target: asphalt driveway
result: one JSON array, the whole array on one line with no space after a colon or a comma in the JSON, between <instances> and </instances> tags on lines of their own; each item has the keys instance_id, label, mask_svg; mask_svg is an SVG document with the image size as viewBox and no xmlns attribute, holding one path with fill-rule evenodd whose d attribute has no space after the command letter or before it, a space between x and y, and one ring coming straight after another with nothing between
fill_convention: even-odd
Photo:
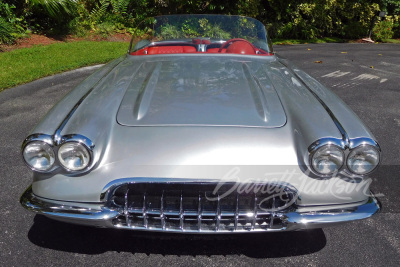
<instances>
[{"instance_id":1,"label":"asphalt driveway","mask_svg":"<svg viewBox=\"0 0 400 267\"><path fill-rule=\"evenodd\" d=\"M380 44L312 44L275 47L276 51L316 78L340 96L369 127L380 143L383 151L383 165L373 176L372 188L383 205L383 211L370 219L321 230L298 232L202 237L198 236L154 234L91 228L60 223L26 211L18 203L19 196L31 182L31 173L20 158L20 144L38 121L58 100L92 72L94 68L87 68L50 77L4 91L0 95L0 248L0 266L73 266L82 265L115 266L150 265L155 266L188 265L205 266L226 265L230 266L267 265L297 266L302 265L339 265L398 266L400 262L400 167L400 45Z\"/></svg>"}]
</instances>

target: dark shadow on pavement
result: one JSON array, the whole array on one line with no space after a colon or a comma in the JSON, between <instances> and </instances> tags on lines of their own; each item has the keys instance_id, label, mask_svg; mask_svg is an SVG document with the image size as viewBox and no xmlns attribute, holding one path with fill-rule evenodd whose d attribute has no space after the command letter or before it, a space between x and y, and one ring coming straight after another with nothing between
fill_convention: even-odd
<instances>
[{"instance_id":1,"label":"dark shadow on pavement","mask_svg":"<svg viewBox=\"0 0 400 267\"><path fill-rule=\"evenodd\" d=\"M155 233L110 229L102 229L68 224L56 221L40 215L36 215L32 226L28 234L29 240L37 246L62 251L86 254L99 254L110 251L152 254L185 256L238 255L243 255L253 258L274 258L295 256L314 253L324 248L326 244L325 234L321 229L293 232L236 234L222 235L199 235Z\"/></svg>"}]
</instances>

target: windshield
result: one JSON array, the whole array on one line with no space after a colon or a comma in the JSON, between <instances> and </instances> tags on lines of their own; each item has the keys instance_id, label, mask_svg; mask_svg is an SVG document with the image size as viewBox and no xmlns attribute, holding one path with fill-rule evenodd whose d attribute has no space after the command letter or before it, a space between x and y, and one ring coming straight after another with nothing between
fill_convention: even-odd
<instances>
[{"instance_id":1,"label":"windshield","mask_svg":"<svg viewBox=\"0 0 400 267\"><path fill-rule=\"evenodd\" d=\"M272 48L268 38L264 25L259 21L252 18L240 16L218 15L167 15L147 19L142 23L141 28L147 30L149 34L129 49L132 55L156 54L179 53L197 53L201 52L218 53L258 54L264 55L272 53Z\"/></svg>"}]
</instances>

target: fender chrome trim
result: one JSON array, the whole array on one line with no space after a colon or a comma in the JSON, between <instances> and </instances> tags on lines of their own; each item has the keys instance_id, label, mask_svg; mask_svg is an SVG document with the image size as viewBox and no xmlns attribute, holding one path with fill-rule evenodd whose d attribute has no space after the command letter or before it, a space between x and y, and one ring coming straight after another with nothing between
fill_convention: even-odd
<instances>
[{"instance_id":1,"label":"fender chrome trim","mask_svg":"<svg viewBox=\"0 0 400 267\"><path fill-rule=\"evenodd\" d=\"M123 60L121 58L120 61L113 67L104 74L102 78L101 78L84 94L69 112L57 128L53 135L53 138L56 145L59 145L62 140L61 132L79 107L88 96L94 89L104 78L108 76L108 74L118 66Z\"/></svg>"},{"instance_id":2,"label":"fender chrome trim","mask_svg":"<svg viewBox=\"0 0 400 267\"><path fill-rule=\"evenodd\" d=\"M315 97L325 110L328 114L339 131L342 136L342 139L346 147L350 145L350 139L346 131L342 125L336 117L332 111L320 97L305 83L301 77L281 60L278 57L278 61L284 66L285 66L288 71L301 82L302 85Z\"/></svg>"}]
</instances>

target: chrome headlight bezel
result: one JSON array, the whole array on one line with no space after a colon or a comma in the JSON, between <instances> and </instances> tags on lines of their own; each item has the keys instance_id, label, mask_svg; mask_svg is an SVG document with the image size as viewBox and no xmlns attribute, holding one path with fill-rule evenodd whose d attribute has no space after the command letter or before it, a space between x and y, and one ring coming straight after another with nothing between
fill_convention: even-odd
<instances>
[{"instance_id":1,"label":"chrome headlight bezel","mask_svg":"<svg viewBox=\"0 0 400 267\"><path fill-rule=\"evenodd\" d=\"M319 173L314 167L312 159L316 152L323 147L328 146L336 146L342 150L344 154L344 159L343 163L341 167L336 174L347 176L356 177L362 177L371 173L376 170L380 163L381 157L381 150L379 144L374 140L370 138L361 137L357 138L346 140L348 141L334 138L323 138L316 141L308 147L308 157L309 167L312 173L322 178L330 178L334 176L332 174L328 175ZM370 171L363 173L358 173L351 168L348 163L349 157L354 152L367 146L375 150L378 159L375 166Z\"/></svg>"},{"instance_id":2,"label":"chrome headlight bezel","mask_svg":"<svg viewBox=\"0 0 400 267\"><path fill-rule=\"evenodd\" d=\"M322 143L314 147L309 156L309 163L311 168L314 173L321 177L331 177L336 174L342 169L345 164L345 153L342 147L339 145L332 142L327 142L326 144ZM315 163L315 157L319 155L317 154L324 151L322 150L330 150L328 149L332 149L339 153L335 156L340 156L340 162L334 170L328 173L323 173L319 171L318 170L314 163Z\"/></svg>"},{"instance_id":3,"label":"chrome headlight bezel","mask_svg":"<svg viewBox=\"0 0 400 267\"><path fill-rule=\"evenodd\" d=\"M94 146L92 142L87 138L85 136L74 134L76 135L67 135L62 137L60 142L58 146L57 154L57 158L60 165L64 170L70 173L75 173L88 171L92 167L93 163L93 150ZM88 154L89 158L87 163L84 168L78 169L72 169L63 163L63 161L60 157L60 150L63 146L68 144L77 144L83 148L84 149L85 149Z\"/></svg>"},{"instance_id":4,"label":"chrome headlight bezel","mask_svg":"<svg viewBox=\"0 0 400 267\"><path fill-rule=\"evenodd\" d=\"M371 173L376 170L379 165L381 157L380 156L380 148L376 146L366 143L362 143L356 147L352 148L349 152L346 159L346 165L348 170L352 173L358 175L367 175ZM362 150L364 149L371 149L375 154L377 159L375 163L373 164L373 168L365 172L358 172L350 166L352 165L349 161L351 160L352 154L357 153L357 151Z\"/></svg>"},{"instance_id":5,"label":"chrome headlight bezel","mask_svg":"<svg viewBox=\"0 0 400 267\"><path fill-rule=\"evenodd\" d=\"M62 136L59 142L55 141L54 136L49 135L45 134L32 134L25 139L22 145L21 150L21 155L25 163L31 170L42 173L48 173L52 172L61 167L65 171L69 173L81 173L89 171L94 165L93 154L94 145L91 140L81 135L75 134ZM78 143L83 146L89 155L88 163L84 168L77 170L72 170L65 166L60 162L59 155L59 150L65 143ZM45 170L41 170L33 167L27 162L24 156L24 152L27 147L34 142L41 142L49 146L54 154L54 160L52 166Z\"/></svg>"},{"instance_id":6,"label":"chrome headlight bezel","mask_svg":"<svg viewBox=\"0 0 400 267\"><path fill-rule=\"evenodd\" d=\"M54 150L54 143L52 138L50 135L40 134L35 134L26 138L23 143L21 149L21 155L24 162L30 169L37 172L46 173L50 172L56 169L57 168L56 161L57 163L57 158L56 154ZM31 165L27 160L25 154L26 149L31 145L36 143L37 144L42 144L48 148L52 153L54 158L52 164L50 164L48 168L44 169L39 169Z\"/></svg>"}]
</instances>

